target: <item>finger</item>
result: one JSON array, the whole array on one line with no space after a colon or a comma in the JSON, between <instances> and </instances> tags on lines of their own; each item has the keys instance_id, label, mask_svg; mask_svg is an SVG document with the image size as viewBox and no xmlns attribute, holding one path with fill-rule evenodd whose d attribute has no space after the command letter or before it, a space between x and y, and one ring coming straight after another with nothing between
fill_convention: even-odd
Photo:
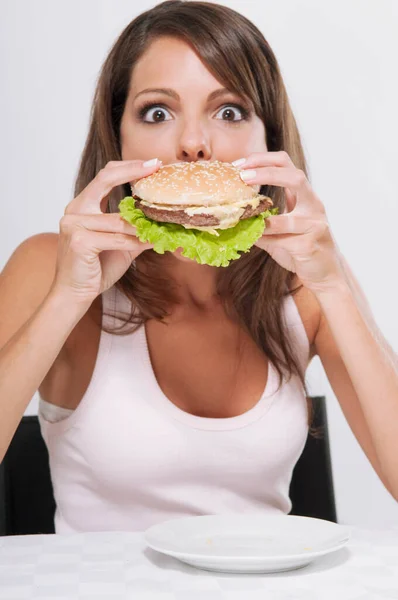
<instances>
[{"instance_id":1,"label":"finger","mask_svg":"<svg viewBox=\"0 0 398 600\"><path fill-rule=\"evenodd\" d=\"M287 152L283 151L277 152L253 153L244 159L246 162L239 167L243 170L252 169L259 167L275 166L282 167L291 167L295 168L294 164ZM284 212L290 212L295 208L297 201L296 196L287 188L285 188L285 208Z\"/></svg>"},{"instance_id":2,"label":"finger","mask_svg":"<svg viewBox=\"0 0 398 600\"><path fill-rule=\"evenodd\" d=\"M286 188L284 189L285 195L285 211L283 212L287 213L292 212L296 206L297 202L297 198L295 194L292 193L289 189L290 188Z\"/></svg>"},{"instance_id":3,"label":"finger","mask_svg":"<svg viewBox=\"0 0 398 600\"><path fill-rule=\"evenodd\" d=\"M287 167L287 168L291 167L296 168L288 153L284 151L279 151L277 152L263 152L253 153L246 157L244 163L238 165L238 168L243 169L250 169L260 167L270 166Z\"/></svg>"},{"instance_id":4,"label":"finger","mask_svg":"<svg viewBox=\"0 0 398 600\"><path fill-rule=\"evenodd\" d=\"M136 249L133 250L120 252L120 249L116 250L106 250L101 253L100 258L103 272L107 272L110 267L112 271L121 272L125 271L140 254L146 250L153 249L153 245L140 242Z\"/></svg>"},{"instance_id":5,"label":"finger","mask_svg":"<svg viewBox=\"0 0 398 600\"><path fill-rule=\"evenodd\" d=\"M301 213L307 215L320 212L321 208L321 203L317 201L314 193L303 171L294 168L274 167L261 167L263 168L244 170L239 173L241 177L249 186L258 185L267 185L285 188L289 190L294 197L289 196L288 201L292 207Z\"/></svg>"},{"instance_id":6,"label":"finger","mask_svg":"<svg viewBox=\"0 0 398 600\"><path fill-rule=\"evenodd\" d=\"M290 213L268 217L266 220L266 226L263 233L263 236L275 236L284 235L301 234L306 233L312 229L314 225L313 220L302 216L296 216Z\"/></svg>"},{"instance_id":7,"label":"finger","mask_svg":"<svg viewBox=\"0 0 398 600\"><path fill-rule=\"evenodd\" d=\"M90 230L80 231L76 230L72 235L70 241L70 246L72 250L78 254L86 255L88 254L97 255L106 250L113 250L134 251L138 249L142 249L144 245L147 249L154 246L146 242L142 243L139 239L132 236L120 233L104 233Z\"/></svg>"},{"instance_id":8,"label":"finger","mask_svg":"<svg viewBox=\"0 0 398 600\"><path fill-rule=\"evenodd\" d=\"M296 243L296 239L293 234L289 233L290 234L275 234L271 236L263 236L257 240L258 244L262 244L265 248L270 248L278 246L289 248L292 243Z\"/></svg>"},{"instance_id":9,"label":"finger","mask_svg":"<svg viewBox=\"0 0 398 600\"><path fill-rule=\"evenodd\" d=\"M246 158L244 163L239 167L242 171L259 168L273 166L289 168L296 168L288 153L284 151L280 151L278 152L253 153ZM290 212L295 208L297 201L296 196L287 188L285 188L285 208L284 212Z\"/></svg>"},{"instance_id":10,"label":"finger","mask_svg":"<svg viewBox=\"0 0 398 600\"><path fill-rule=\"evenodd\" d=\"M60 221L60 231L63 233L69 233L76 229L85 229L99 232L118 233L136 236L136 228L123 219L119 213L105 214L101 213L100 215L91 215L69 214L62 217Z\"/></svg>"},{"instance_id":11,"label":"finger","mask_svg":"<svg viewBox=\"0 0 398 600\"><path fill-rule=\"evenodd\" d=\"M309 191L310 187L307 179L303 171L294 168L276 167L262 167L255 169L244 170L240 172L241 179L249 184L269 185L283 187L288 187L292 192L299 193L299 192L304 193Z\"/></svg>"},{"instance_id":12,"label":"finger","mask_svg":"<svg viewBox=\"0 0 398 600\"><path fill-rule=\"evenodd\" d=\"M99 171L93 180L87 186L66 208L65 214L101 214L105 212L105 199L114 187L142 178L151 174L157 170L161 165L159 161L152 166L144 167L142 161L120 161L120 165L115 164L116 161L112 161Z\"/></svg>"}]
</instances>

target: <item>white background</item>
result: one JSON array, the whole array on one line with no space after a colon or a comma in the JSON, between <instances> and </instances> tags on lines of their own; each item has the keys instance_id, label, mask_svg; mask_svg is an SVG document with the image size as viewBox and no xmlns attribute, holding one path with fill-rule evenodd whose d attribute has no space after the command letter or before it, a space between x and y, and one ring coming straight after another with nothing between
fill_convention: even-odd
<instances>
[{"instance_id":1,"label":"white background","mask_svg":"<svg viewBox=\"0 0 398 600\"><path fill-rule=\"evenodd\" d=\"M230 0L222 3L243 13L261 29L277 56L300 130L309 164L311 184L326 206L334 235L363 287L381 329L394 348L398 350L397 291L396 287L398 247L397 147L398 131L397 107L398 3L393 0L336 0L332 3L315 0ZM111 44L131 19L157 3L144 0L3 0L0 4L0 168L0 265L1 269L17 245L26 238L38 232L56 231L65 206L70 201L79 158L86 136L90 107L97 75ZM344 523L384 527L398 523L398 505L380 483L346 423L317 359L311 366L309 374L312 394L327 394L333 463L339 521ZM37 412L36 396L28 408L28 413Z\"/></svg>"}]
</instances>

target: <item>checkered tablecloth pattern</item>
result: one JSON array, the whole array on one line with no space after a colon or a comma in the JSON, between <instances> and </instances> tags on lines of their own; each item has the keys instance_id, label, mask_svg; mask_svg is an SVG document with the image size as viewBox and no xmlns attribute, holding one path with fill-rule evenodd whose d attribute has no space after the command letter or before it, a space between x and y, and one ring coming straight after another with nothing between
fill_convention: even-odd
<instances>
[{"instance_id":1,"label":"checkered tablecloth pattern","mask_svg":"<svg viewBox=\"0 0 398 600\"><path fill-rule=\"evenodd\" d=\"M398 599L398 527L391 532L354 529L352 539L347 547L323 558L300 570L270 575L236 575L206 572L189 566L147 548L141 534L116 532L110 533L86 533L70 535L0 537L0 598L8 600L58 599L79 600L95 599L100 600L278 600L353 600Z\"/></svg>"}]
</instances>

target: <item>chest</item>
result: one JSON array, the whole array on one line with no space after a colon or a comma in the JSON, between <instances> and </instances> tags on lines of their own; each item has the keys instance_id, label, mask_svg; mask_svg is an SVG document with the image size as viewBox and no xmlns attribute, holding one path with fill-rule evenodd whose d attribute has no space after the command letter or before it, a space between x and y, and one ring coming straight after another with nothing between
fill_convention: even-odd
<instances>
[{"instance_id":1,"label":"chest","mask_svg":"<svg viewBox=\"0 0 398 600\"><path fill-rule=\"evenodd\" d=\"M245 412L254 406L262 396L266 385L268 374L268 363L265 357L248 334L237 324L219 315L205 317L193 316L170 324L148 321L145 327L149 353L154 374L160 387L169 400L184 411L201 417L222 418L236 416Z\"/></svg>"}]
</instances>

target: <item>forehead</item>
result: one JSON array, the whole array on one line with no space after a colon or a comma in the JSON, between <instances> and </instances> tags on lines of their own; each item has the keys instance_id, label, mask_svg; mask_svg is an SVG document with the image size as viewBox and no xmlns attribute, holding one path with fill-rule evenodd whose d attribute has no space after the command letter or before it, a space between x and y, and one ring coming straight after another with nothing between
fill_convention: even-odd
<instances>
[{"instance_id":1,"label":"forehead","mask_svg":"<svg viewBox=\"0 0 398 600\"><path fill-rule=\"evenodd\" d=\"M179 39L168 37L163 37L155 40L150 44L146 51L137 63L132 73L131 88L134 93L138 93L142 89L148 87L168 87L196 89L213 89L221 84L210 72L190 45Z\"/></svg>"}]
</instances>

